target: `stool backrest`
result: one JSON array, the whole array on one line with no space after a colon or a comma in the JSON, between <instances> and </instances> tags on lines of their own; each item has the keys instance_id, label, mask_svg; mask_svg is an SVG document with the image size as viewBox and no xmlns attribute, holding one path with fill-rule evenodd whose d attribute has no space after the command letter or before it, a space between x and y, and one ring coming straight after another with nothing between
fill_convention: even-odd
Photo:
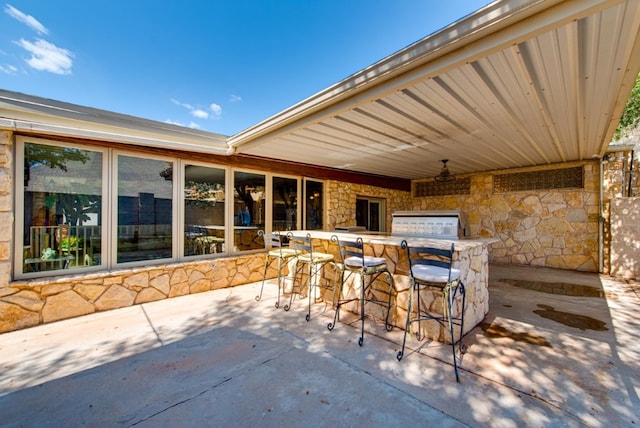
<instances>
[{"instance_id":1,"label":"stool backrest","mask_svg":"<svg viewBox=\"0 0 640 428\"><path fill-rule=\"evenodd\" d=\"M313 255L313 248L311 240L311 236L308 232L306 235L289 235L290 244L295 250L298 255L303 254L308 254Z\"/></svg>"},{"instance_id":2,"label":"stool backrest","mask_svg":"<svg viewBox=\"0 0 640 428\"><path fill-rule=\"evenodd\" d=\"M406 250L410 271L413 276L412 268L419 265L434 266L449 270L449 279L452 266L454 250L455 248L453 242L449 248L441 248L430 246L410 246L405 239L401 244L402 248Z\"/></svg>"},{"instance_id":3,"label":"stool backrest","mask_svg":"<svg viewBox=\"0 0 640 428\"><path fill-rule=\"evenodd\" d=\"M346 259L352 257L356 257L362 260L362 266L364 266L364 246L362 238L358 237L353 239L342 239L335 235L331 239L332 241L337 243L339 250L341 261L344 265Z\"/></svg>"},{"instance_id":4,"label":"stool backrest","mask_svg":"<svg viewBox=\"0 0 640 428\"><path fill-rule=\"evenodd\" d=\"M281 235L277 232L270 233L266 233L261 230L257 233L264 239L264 245L266 250L269 250L282 247L282 242Z\"/></svg>"}]
</instances>

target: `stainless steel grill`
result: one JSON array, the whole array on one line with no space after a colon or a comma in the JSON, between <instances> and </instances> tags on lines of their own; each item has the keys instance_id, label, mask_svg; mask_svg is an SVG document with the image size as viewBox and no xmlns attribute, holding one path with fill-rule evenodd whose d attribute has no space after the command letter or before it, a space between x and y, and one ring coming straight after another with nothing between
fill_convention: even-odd
<instances>
[{"instance_id":1,"label":"stainless steel grill","mask_svg":"<svg viewBox=\"0 0 640 428\"><path fill-rule=\"evenodd\" d=\"M393 213L392 228L392 235L401 236L414 236L443 239L460 239L468 236L469 232L467 226L466 218L462 212L455 210L425 210L423 211L398 211Z\"/></svg>"}]
</instances>

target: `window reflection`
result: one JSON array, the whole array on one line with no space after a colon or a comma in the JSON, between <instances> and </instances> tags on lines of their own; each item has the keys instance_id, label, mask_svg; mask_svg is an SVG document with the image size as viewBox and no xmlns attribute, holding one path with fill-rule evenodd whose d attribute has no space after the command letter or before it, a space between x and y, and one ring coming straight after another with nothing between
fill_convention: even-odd
<instances>
[{"instance_id":1,"label":"window reflection","mask_svg":"<svg viewBox=\"0 0 640 428\"><path fill-rule=\"evenodd\" d=\"M323 229L324 213L323 207L324 205L324 199L323 184L324 183L310 180L305 180L305 191L306 197L305 204L306 226L306 230L319 230Z\"/></svg>"},{"instance_id":2,"label":"window reflection","mask_svg":"<svg viewBox=\"0 0 640 428\"><path fill-rule=\"evenodd\" d=\"M172 226L173 164L167 161L147 159L121 155L118 159L118 204L117 239L117 262L121 263L166 258L172 258Z\"/></svg>"},{"instance_id":3,"label":"window reflection","mask_svg":"<svg viewBox=\"0 0 640 428\"><path fill-rule=\"evenodd\" d=\"M273 231L282 231L293 230L297 228L297 217L298 197L297 193L298 185L298 180L293 178L273 177L273 226L272 224Z\"/></svg>"},{"instance_id":4,"label":"window reflection","mask_svg":"<svg viewBox=\"0 0 640 428\"><path fill-rule=\"evenodd\" d=\"M234 177L234 251L241 251L264 248L264 244L262 240L258 235L258 230L264 229L265 209L265 175L235 171Z\"/></svg>"},{"instance_id":5,"label":"window reflection","mask_svg":"<svg viewBox=\"0 0 640 428\"><path fill-rule=\"evenodd\" d=\"M65 269L71 269L101 264L102 157L102 153L68 147L29 143L24 143L24 194L23 273Z\"/></svg>"},{"instance_id":6,"label":"window reflection","mask_svg":"<svg viewBox=\"0 0 640 428\"><path fill-rule=\"evenodd\" d=\"M189 256L220 253L225 252L225 170L223 169L192 165L187 165L185 169L184 232L184 255Z\"/></svg>"}]
</instances>

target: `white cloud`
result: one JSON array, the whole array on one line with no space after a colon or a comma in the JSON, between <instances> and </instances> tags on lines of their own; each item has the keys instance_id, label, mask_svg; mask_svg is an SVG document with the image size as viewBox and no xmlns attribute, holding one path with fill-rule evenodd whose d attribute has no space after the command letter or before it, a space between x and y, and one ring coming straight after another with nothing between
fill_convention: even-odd
<instances>
[{"instance_id":1,"label":"white cloud","mask_svg":"<svg viewBox=\"0 0 640 428\"><path fill-rule=\"evenodd\" d=\"M2 66L0 66L0 72L2 72L6 74L16 74L18 70L17 67L16 67L12 65L7 65L6 67Z\"/></svg>"},{"instance_id":2,"label":"white cloud","mask_svg":"<svg viewBox=\"0 0 640 428\"><path fill-rule=\"evenodd\" d=\"M209 113L201 109L195 109L191 111L191 113L194 117L202 119L208 119L209 115Z\"/></svg>"},{"instance_id":3,"label":"white cloud","mask_svg":"<svg viewBox=\"0 0 640 428\"><path fill-rule=\"evenodd\" d=\"M181 102L181 101L175 99L171 99L171 102L174 104L189 110L191 115L199 119L209 119L212 114L216 118L220 117L222 113L222 107L215 103L211 103L209 107L210 113L208 110L197 108L190 104Z\"/></svg>"},{"instance_id":4,"label":"white cloud","mask_svg":"<svg viewBox=\"0 0 640 428\"><path fill-rule=\"evenodd\" d=\"M25 24L34 30L39 34L48 34L48 29L32 16L24 13L10 5L6 4L4 11L10 16L15 19Z\"/></svg>"},{"instance_id":5,"label":"white cloud","mask_svg":"<svg viewBox=\"0 0 640 428\"><path fill-rule=\"evenodd\" d=\"M189 104L183 103L175 99L171 99L171 102L177 105L185 108L189 110L193 110L195 108Z\"/></svg>"},{"instance_id":6,"label":"white cloud","mask_svg":"<svg viewBox=\"0 0 640 428\"><path fill-rule=\"evenodd\" d=\"M220 117L222 113L222 107L217 104L213 103L210 105L210 109L216 117Z\"/></svg>"},{"instance_id":7,"label":"white cloud","mask_svg":"<svg viewBox=\"0 0 640 428\"><path fill-rule=\"evenodd\" d=\"M242 101L242 98L240 96L234 95L232 94L229 101L232 103L238 102Z\"/></svg>"},{"instance_id":8,"label":"white cloud","mask_svg":"<svg viewBox=\"0 0 640 428\"><path fill-rule=\"evenodd\" d=\"M37 39L35 43L20 39L17 44L33 55L26 61L28 65L37 70L46 71L58 74L71 74L72 60L73 54L66 49L60 48L45 40L41 39Z\"/></svg>"},{"instance_id":9,"label":"white cloud","mask_svg":"<svg viewBox=\"0 0 640 428\"><path fill-rule=\"evenodd\" d=\"M200 125L192 121L187 124L178 121L174 121L170 119L168 119L163 122L165 123L179 126L186 127L193 129L200 129Z\"/></svg>"}]
</instances>

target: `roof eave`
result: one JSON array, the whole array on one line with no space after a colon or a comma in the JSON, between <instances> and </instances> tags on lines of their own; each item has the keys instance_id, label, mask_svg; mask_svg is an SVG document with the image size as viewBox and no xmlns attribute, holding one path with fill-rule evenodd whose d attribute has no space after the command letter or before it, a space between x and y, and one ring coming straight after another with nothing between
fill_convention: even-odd
<instances>
[{"instance_id":1,"label":"roof eave","mask_svg":"<svg viewBox=\"0 0 640 428\"><path fill-rule=\"evenodd\" d=\"M40 133L138 145L147 147L168 148L204 153L219 154L230 154L226 136L208 132L92 108L6 91L0 90L0 127L18 132Z\"/></svg>"}]
</instances>

